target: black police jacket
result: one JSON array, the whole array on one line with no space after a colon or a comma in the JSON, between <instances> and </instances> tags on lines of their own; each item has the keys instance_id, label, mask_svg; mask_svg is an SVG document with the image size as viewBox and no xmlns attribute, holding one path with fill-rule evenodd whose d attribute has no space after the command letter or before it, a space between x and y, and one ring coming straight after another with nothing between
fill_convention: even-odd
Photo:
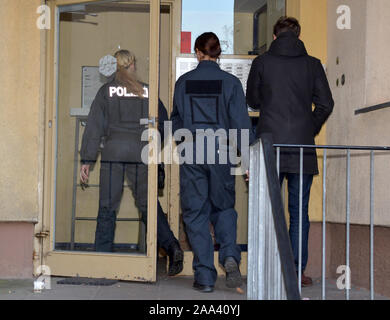
<instances>
[{"instance_id":1,"label":"black police jacket","mask_svg":"<svg viewBox=\"0 0 390 320\"><path fill-rule=\"evenodd\" d=\"M142 163L141 154L143 148L147 145L147 141L141 141L141 136L146 127L140 124L140 119L148 118L148 106L149 102L148 95L148 86L144 84L144 97L142 98L128 92L114 80L100 88L91 106L82 140L80 153L81 163L95 162L101 150L101 160L106 161L136 163ZM162 134L163 122L168 119L166 110L161 101L159 99L159 129ZM102 140L105 145L101 148Z\"/></svg>"}]
</instances>

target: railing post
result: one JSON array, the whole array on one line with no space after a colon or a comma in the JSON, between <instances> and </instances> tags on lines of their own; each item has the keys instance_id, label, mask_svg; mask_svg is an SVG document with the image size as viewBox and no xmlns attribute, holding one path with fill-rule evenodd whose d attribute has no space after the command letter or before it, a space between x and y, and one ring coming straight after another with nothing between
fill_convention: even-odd
<instances>
[{"instance_id":1,"label":"railing post","mask_svg":"<svg viewBox=\"0 0 390 320\"><path fill-rule=\"evenodd\" d=\"M370 156L370 299L374 301L374 151L371 151Z\"/></svg>"},{"instance_id":2,"label":"railing post","mask_svg":"<svg viewBox=\"0 0 390 320\"><path fill-rule=\"evenodd\" d=\"M328 150L324 149L323 154L323 205L322 226L322 300L326 300L325 278L326 270L326 181L327 169L326 165L327 159L327 151Z\"/></svg>"},{"instance_id":3,"label":"railing post","mask_svg":"<svg viewBox=\"0 0 390 320\"><path fill-rule=\"evenodd\" d=\"M351 275L349 271L350 269L350 149L347 149L347 169L346 180L347 178L346 185L346 268L347 266L346 273L346 299L349 300L350 298L350 290L349 286L351 283Z\"/></svg>"},{"instance_id":4,"label":"railing post","mask_svg":"<svg viewBox=\"0 0 390 320\"><path fill-rule=\"evenodd\" d=\"M299 291L301 294L302 282L301 284L302 276L302 220L303 198L303 148L300 148L300 166L299 187L299 240L298 261L298 281Z\"/></svg>"}]
</instances>

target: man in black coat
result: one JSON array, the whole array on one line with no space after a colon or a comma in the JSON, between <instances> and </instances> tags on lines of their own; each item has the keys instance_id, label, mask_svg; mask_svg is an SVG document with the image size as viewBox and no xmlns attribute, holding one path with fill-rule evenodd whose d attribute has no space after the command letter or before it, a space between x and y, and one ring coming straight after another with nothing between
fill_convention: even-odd
<instances>
[{"instance_id":1,"label":"man in black coat","mask_svg":"<svg viewBox=\"0 0 390 320\"><path fill-rule=\"evenodd\" d=\"M308 55L303 42L299 39L301 28L299 23L295 18L281 17L274 27L274 40L268 52L256 58L253 62L247 84L247 102L250 107L260 110L260 117L257 130L257 135L267 132L272 134L275 144L294 144L315 145L314 139L333 110L334 103L325 72L320 60ZM281 185L285 177L288 181L288 189L289 193L288 202L290 217L290 237L296 265L298 271L299 241L299 189L300 153L299 149L283 148L280 155L280 182ZM308 240L309 228L308 205L313 176L319 174L315 149L305 149L303 160L302 248L302 272L301 277L303 286L311 285L312 280L304 275L308 257ZM311 108L314 103L315 109Z\"/></svg>"}]
</instances>

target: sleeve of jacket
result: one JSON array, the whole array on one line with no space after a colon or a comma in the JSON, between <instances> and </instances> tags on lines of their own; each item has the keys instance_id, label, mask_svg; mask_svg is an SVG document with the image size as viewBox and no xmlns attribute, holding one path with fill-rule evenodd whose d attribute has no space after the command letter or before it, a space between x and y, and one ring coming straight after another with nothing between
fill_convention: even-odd
<instances>
[{"instance_id":1,"label":"sleeve of jacket","mask_svg":"<svg viewBox=\"0 0 390 320\"><path fill-rule=\"evenodd\" d=\"M320 61L317 59L315 69L315 78L313 92L313 102L315 106L313 113L313 118L315 130L314 134L317 135L320 131L323 125L326 121L332 112L334 106L334 102L325 71Z\"/></svg>"},{"instance_id":2,"label":"sleeve of jacket","mask_svg":"<svg viewBox=\"0 0 390 320\"><path fill-rule=\"evenodd\" d=\"M170 120L172 121L172 126L173 134L179 129L183 128L184 124L178 109L178 102L179 90L178 81L175 86L173 101L173 108L171 114Z\"/></svg>"},{"instance_id":3,"label":"sleeve of jacket","mask_svg":"<svg viewBox=\"0 0 390 320\"><path fill-rule=\"evenodd\" d=\"M99 88L99 90L93 102L89 113L85 130L83 135L81 148L80 153L81 163L92 163L96 162L101 142L101 138L105 135L104 125L105 127L105 120L104 111L106 107L107 101L104 92L105 87Z\"/></svg>"},{"instance_id":4,"label":"sleeve of jacket","mask_svg":"<svg viewBox=\"0 0 390 320\"><path fill-rule=\"evenodd\" d=\"M249 145L254 141L254 137L250 118L249 116L244 93L241 82L237 78L237 81L233 89L232 95L229 102L229 107L230 129L237 129L237 146L242 153L243 151L241 141L241 132L243 129L248 130L249 138Z\"/></svg>"},{"instance_id":5,"label":"sleeve of jacket","mask_svg":"<svg viewBox=\"0 0 390 320\"><path fill-rule=\"evenodd\" d=\"M259 58L259 57L253 61L248 78L247 83L246 101L247 103L251 108L259 110L260 108L260 97L261 77L260 73L261 69L261 62Z\"/></svg>"},{"instance_id":6,"label":"sleeve of jacket","mask_svg":"<svg viewBox=\"0 0 390 320\"><path fill-rule=\"evenodd\" d=\"M168 121L168 115L165 107L161 100L159 98L158 111L158 128L161 138L162 143L164 140L164 122L167 121Z\"/></svg>"}]
</instances>

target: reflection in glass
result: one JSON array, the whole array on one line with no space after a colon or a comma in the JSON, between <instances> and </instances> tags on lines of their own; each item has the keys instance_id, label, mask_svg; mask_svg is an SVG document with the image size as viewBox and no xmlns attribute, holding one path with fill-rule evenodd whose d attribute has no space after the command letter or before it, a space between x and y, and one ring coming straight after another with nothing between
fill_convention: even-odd
<instances>
[{"instance_id":1,"label":"reflection in glass","mask_svg":"<svg viewBox=\"0 0 390 320\"><path fill-rule=\"evenodd\" d=\"M190 49L181 53L193 53L194 42L198 36L204 32L212 31L217 34L221 42L223 54L229 54L256 55L265 52L269 47L272 41L273 26L278 19L285 14L285 0L199 0L195 1L191 0L182 0L182 31L187 33L191 38L191 45ZM182 49L190 47L182 43Z\"/></svg>"},{"instance_id":2,"label":"reflection in glass","mask_svg":"<svg viewBox=\"0 0 390 320\"><path fill-rule=\"evenodd\" d=\"M59 33L58 100L57 131L56 203L55 226L55 250L66 250L135 253L146 253L146 220L141 218L147 215L147 166L143 164L137 156L141 147L140 133L145 129L134 116L148 118L148 98L125 97L113 105L108 102L108 91L98 93L100 87L113 80L116 75L104 76L99 68L99 59L113 54L120 49L128 49L136 57L135 74L143 87L147 87L149 65L149 5L145 4L140 5L102 2L79 6L69 6L60 14ZM95 160L86 158L97 148L96 162L85 162L90 168L88 182L84 184L80 180L80 150L87 125L88 115L93 108L96 112L96 124L88 123L89 137L83 147L85 160ZM137 106L137 111L130 120L128 107L130 98ZM108 58L104 69L110 69L110 62ZM99 111L107 120L101 122Z\"/></svg>"}]
</instances>

